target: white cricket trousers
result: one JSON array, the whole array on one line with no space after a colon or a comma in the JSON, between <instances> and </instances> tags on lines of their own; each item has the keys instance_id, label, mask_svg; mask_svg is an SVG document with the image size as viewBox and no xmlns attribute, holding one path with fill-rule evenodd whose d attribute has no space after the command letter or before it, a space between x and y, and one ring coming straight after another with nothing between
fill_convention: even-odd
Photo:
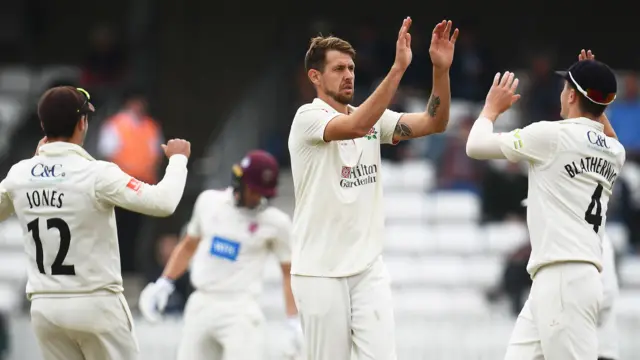
<instances>
[{"instance_id":1,"label":"white cricket trousers","mask_svg":"<svg viewBox=\"0 0 640 360\"><path fill-rule=\"evenodd\" d=\"M134 332L133 320L127 303L123 295L104 291L81 296L67 297L35 297L31 303L31 322L38 342L41 349L44 360L133 360L138 358L138 344Z\"/></svg>"},{"instance_id":2,"label":"white cricket trousers","mask_svg":"<svg viewBox=\"0 0 640 360\"><path fill-rule=\"evenodd\" d=\"M257 301L250 295L231 296L226 294L205 293L201 291L195 291L189 298L184 313L184 326L178 352L177 360L261 360L267 358L264 341L265 337L265 318Z\"/></svg>"},{"instance_id":3,"label":"white cricket trousers","mask_svg":"<svg viewBox=\"0 0 640 360\"><path fill-rule=\"evenodd\" d=\"M600 314L598 332L599 350L598 354L600 358L615 359L619 359L619 352L618 337L616 313L614 304L614 306L606 308L602 308Z\"/></svg>"},{"instance_id":4,"label":"white cricket trousers","mask_svg":"<svg viewBox=\"0 0 640 360\"><path fill-rule=\"evenodd\" d=\"M359 274L347 277L335 278L300 276L292 275L292 289L303 326L306 360L350 360L352 351L358 360L396 360L395 339L395 325L389 273L380 256L367 270Z\"/></svg>"},{"instance_id":5,"label":"white cricket trousers","mask_svg":"<svg viewBox=\"0 0 640 360\"><path fill-rule=\"evenodd\" d=\"M616 272L615 259L615 253L609 238L605 236L602 243L603 249L603 270L601 273L603 284L603 299L600 310L598 331L599 349L599 357L609 359L619 359L619 349L617 325L617 311L616 302L619 292L619 286Z\"/></svg>"},{"instance_id":6,"label":"white cricket trousers","mask_svg":"<svg viewBox=\"0 0 640 360\"><path fill-rule=\"evenodd\" d=\"M534 277L529 297L519 315L506 352L505 360L598 360L598 335L597 328L600 306L603 296L602 278L595 265L584 263L573 262L548 265L539 270Z\"/></svg>"}]
</instances>

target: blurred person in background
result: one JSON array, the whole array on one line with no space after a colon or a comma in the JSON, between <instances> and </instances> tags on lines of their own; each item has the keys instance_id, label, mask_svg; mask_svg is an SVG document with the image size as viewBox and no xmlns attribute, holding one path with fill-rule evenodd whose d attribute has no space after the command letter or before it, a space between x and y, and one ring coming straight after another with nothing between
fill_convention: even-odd
<instances>
[{"instance_id":1,"label":"blurred person in background","mask_svg":"<svg viewBox=\"0 0 640 360\"><path fill-rule=\"evenodd\" d=\"M395 324L389 274L381 255L383 246L384 223L382 186L379 176L381 161L380 144L390 144L445 131L449 120L450 100L449 71L459 30L453 30L451 21L442 21L433 29L429 53L433 67L433 89L424 112L403 114L388 110L403 77L412 60L410 27L413 20L405 18L397 36L395 61L385 78L373 93L357 108L351 106L355 89L355 50L347 41L333 36L312 38L304 59L308 77L315 87L317 99L299 108L292 122L288 145L290 152L296 203L293 228L293 247L291 281L304 329L307 360L349 360L353 351L360 358L387 360L396 359Z\"/></svg>"},{"instance_id":2,"label":"blurred person in background","mask_svg":"<svg viewBox=\"0 0 640 360\"><path fill-rule=\"evenodd\" d=\"M174 250L179 243L179 237L174 234L166 234L159 237L155 244L155 260L154 265L150 271L147 271L146 278L148 282L153 282L161 276ZM182 313L186 304L188 298L192 291L189 279L189 271L187 270L184 274L174 281L175 290L171 295L164 310L164 314L175 313Z\"/></svg>"},{"instance_id":3,"label":"blurred person in background","mask_svg":"<svg viewBox=\"0 0 640 360\"><path fill-rule=\"evenodd\" d=\"M285 168L290 166L290 161L285 140L289 132L290 124L287 117L277 116L278 120L268 131L266 136L262 136L258 147L273 155L276 159L281 167ZM282 96L291 100L286 102L286 104L273 105L278 108L278 113L289 114L295 112L298 103L312 101L315 95L312 86L308 83L304 66L300 65L295 70L287 89L287 94Z\"/></svg>"},{"instance_id":4,"label":"blurred person in background","mask_svg":"<svg viewBox=\"0 0 640 360\"><path fill-rule=\"evenodd\" d=\"M431 61L429 49L430 40L427 40L429 36L428 30L420 29L414 29L412 36L412 62L414 66L409 67L403 77L402 88L406 95L422 98L427 98L430 94L426 91L432 84L432 70L428 65ZM382 70L378 82L385 78ZM371 91L376 90L371 88Z\"/></svg>"},{"instance_id":5,"label":"blurred person in background","mask_svg":"<svg viewBox=\"0 0 640 360\"><path fill-rule=\"evenodd\" d=\"M147 184L124 172L116 164L94 160L82 147L88 130L89 115L95 111L88 93L82 89L66 86L49 89L43 94L38 104L38 113L45 136L38 145L35 156L15 164L0 185L0 222L15 213L24 231L24 246L28 261L26 294L31 303L31 324L45 360L85 359L90 360L107 359L130 360L137 358L138 350L131 313L124 297L114 207L118 206L158 217L169 216L174 212L182 196L187 176L187 164L191 145L185 140L172 140L163 146L166 156L170 159L163 180L156 185Z\"/></svg>"},{"instance_id":6,"label":"blurred person in background","mask_svg":"<svg viewBox=\"0 0 640 360\"><path fill-rule=\"evenodd\" d=\"M524 242L513 251L508 254L499 284L495 287L489 290L486 295L489 302L493 303L500 299L500 297L504 295L508 297L511 314L516 317L521 311L527 294L530 289L532 283L531 278L526 269L529 259L531 251L531 245L528 237Z\"/></svg>"},{"instance_id":7,"label":"blurred person in background","mask_svg":"<svg viewBox=\"0 0 640 360\"><path fill-rule=\"evenodd\" d=\"M445 140L444 147L442 155L436 164L438 170L436 172L438 190L454 190L469 191L477 194L481 176L481 163L474 159L469 158L466 154L466 141L474 119L472 118L465 118L459 123L455 134L450 134Z\"/></svg>"},{"instance_id":8,"label":"blurred person in background","mask_svg":"<svg viewBox=\"0 0 640 360\"><path fill-rule=\"evenodd\" d=\"M107 24L102 24L97 26L89 32L89 51L81 67L81 85L89 89L101 93L102 88L108 88L117 86L121 84L127 73L127 61L125 49L123 45L119 40L113 27Z\"/></svg>"},{"instance_id":9,"label":"blurred person in background","mask_svg":"<svg viewBox=\"0 0 640 360\"><path fill-rule=\"evenodd\" d=\"M562 83L554 73L552 69L553 65L551 56L546 53L540 53L534 55L531 59L529 75L530 77L528 85L523 91L525 97L521 104L524 123L523 121L522 127L540 120L552 120L557 119L560 113L560 107L558 102L558 98L562 89Z\"/></svg>"},{"instance_id":10,"label":"blurred person in background","mask_svg":"<svg viewBox=\"0 0 640 360\"><path fill-rule=\"evenodd\" d=\"M98 154L106 160L114 163L127 173L148 184L153 184L157 182L159 166L162 160L162 150L160 146L164 141L163 133L159 124L149 113L146 97L140 92L133 90L126 95L123 109L105 121L100 130L98 141ZM136 256L137 242L144 216L139 213L116 207L116 218L118 226L118 238L120 243L122 267L123 272L132 272L136 270Z\"/></svg>"},{"instance_id":11,"label":"blurred person in background","mask_svg":"<svg viewBox=\"0 0 640 360\"><path fill-rule=\"evenodd\" d=\"M486 88L485 84L491 78L491 74L487 70L489 67L489 60L486 52L478 45L476 34L465 26L465 36L461 38L456 50L458 54L455 58L452 67L452 86L452 97L455 99L461 99L475 102L483 100Z\"/></svg>"},{"instance_id":12,"label":"blurred person in background","mask_svg":"<svg viewBox=\"0 0 640 360\"><path fill-rule=\"evenodd\" d=\"M514 163L502 160L494 160L488 162L481 180L481 191L482 223L510 221L522 222L526 217L526 209L521 206L521 199L527 196L528 188L528 178L526 172L526 167L518 163Z\"/></svg>"},{"instance_id":13,"label":"blurred person in background","mask_svg":"<svg viewBox=\"0 0 640 360\"><path fill-rule=\"evenodd\" d=\"M625 165L624 171L621 175L619 180L620 186L619 208L621 215L621 219L627 229L627 241L629 245L629 250L635 254L640 254L640 168L640 164L634 162L630 162Z\"/></svg>"},{"instance_id":14,"label":"blurred person in background","mask_svg":"<svg viewBox=\"0 0 640 360\"><path fill-rule=\"evenodd\" d=\"M302 330L290 286L291 230L291 218L267 202L276 195L279 166L271 154L257 150L250 152L232 168L232 184L227 190L206 190L199 195L184 237L172 254L160 278L146 286L139 297L139 309L149 321L158 321L175 287L175 282L187 269L193 258L190 275L195 291L189 298L184 315L184 328L178 352L178 360L238 359L259 360L265 357L265 319L257 299L261 292L265 265L272 253L279 259L283 277L283 289L289 328L293 345L290 351L299 352L302 345Z\"/></svg>"},{"instance_id":15,"label":"blurred person in background","mask_svg":"<svg viewBox=\"0 0 640 360\"><path fill-rule=\"evenodd\" d=\"M628 231L628 241L632 251L636 253L640 252L640 205L640 101L638 81L638 74L630 73L623 76L623 94L606 112L610 120L627 152L627 162L625 166L625 170L621 176L622 193L620 206L621 218Z\"/></svg>"},{"instance_id":16,"label":"blurred person in background","mask_svg":"<svg viewBox=\"0 0 640 360\"><path fill-rule=\"evenodd\" d=\"M640 164L640 102L638 78L637 74L633 73L628 73L623 78L623 91L622 95L607 111L607 115L612 125L619 137L619 140L627 152L627 158L629 162Z\"/></svg>"},{"instance_id":17,"label":"blurred person in background","mask_svg":"<svg viewBox=\"0 0 640 360\"><path fill-rule=\"evenodd\" d=\"M489 164L483 183L482 205L483 211L483 222L513 222L526 226L526 200L519 200L527 196L528 180L520 164L507 162L506 169L497 165L505 164L496 160ZM525 238L521 244L508 254L499 284L487 291L486 295L488 302L495 303L503 296L507 296L512 314L516 317L521 311L532 282L531 277L527 271L527 266L531 252L530 238Z\"/></svg>"},{"instance_id":18,"label":"blurred person in background","mask_svg":"<svg viewBox=\"0 0 640 360\"><path fill-rule=\"evenodd\" d=\"M384 74L384 69L381 68L380 59L383 55L383 51L380 47L380 41L377 29L369 24L359 24L356 29L356 37L354 43L354 47L358 49L358 80L361 88L369 89L373 89L375 84L380 81L380 77ZM354 103L359 104L366 99L371 91L364 91L354 94ZM304 77L304 81L306 85L310 87L313 93L313 87L310 86L305 70ZM310 100L297 103L305 103L311 101L315 96L315 92Z\"/></svg>"}]
</instances>

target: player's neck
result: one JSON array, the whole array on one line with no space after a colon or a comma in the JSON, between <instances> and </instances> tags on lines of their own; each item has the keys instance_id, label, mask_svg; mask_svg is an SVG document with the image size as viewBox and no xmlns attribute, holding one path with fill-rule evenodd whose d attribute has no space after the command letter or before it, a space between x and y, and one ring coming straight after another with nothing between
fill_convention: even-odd
<instances>
[{"instance_id":1,"label":"player's neck","mask_svg":"<svg viewBox=\"0 0 640 360\"><path fill-rule=\"evenodd\" d=\"M322 100L329 105L334 109L339 112L344 114L348 114L348 106L345 104L340 103L337 101L332 97L324 93L320 92L318 92L317 97Z\"/></svg>"},{"instance_id":2,"label":"player's neck","mask_svg":"<svg viewBox=\"0 0 640 360\"><path fill-rule=\"evenodd\" d=\"M247 202L239 192L235 191L234 193L234 197L235 203L237 208L243 208L251 210L258 208L258 206L262 203L260 202L256 203L258 204L251 204Z\"/></svg>"},{"instance_id":3,"label":"player's neck","mask_svg":"<svg viewBox=\"0 0 640 360\"><path fill-rule=\"evenodd\" d=\"M53 138L49 138L47 139L47 143L60 142L65 142L81 146L83 145L83 143L78 137L74 136L70 137L72 138L57 137Z\"/></svg>"},{"instance_id":4,"label":"player's neck","mask_svg":"<svg viewBox=\"0 0 640 360\"><path fill-rule=\"evenodd\" d=\"M598 117L594 117L593 115L588 113L582 112L578 109L576 108L574 109L569 109L567 116L568 119L582 118L586 118L591 120L593 121L600 122Z\"/></svg>"}]
</instances>

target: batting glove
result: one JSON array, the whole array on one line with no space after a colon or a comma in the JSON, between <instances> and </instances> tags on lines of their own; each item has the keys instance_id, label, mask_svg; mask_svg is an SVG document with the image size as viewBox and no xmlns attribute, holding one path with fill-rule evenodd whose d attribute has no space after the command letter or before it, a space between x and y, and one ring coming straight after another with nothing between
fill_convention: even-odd
<instances>
[{"instance_id":1,"label":"batting glove","mask_svg":"<svg viewBox=\"0 0 640 360\"><path fill-rule=\"evenodd\" d=\"M170 296L173 292L175 288L173 283L169 278L161 277L153 283L149 283L142 291L139 298L138 306L145 319L152 322L156 322L160 320L162 316L161 316L168 302Z\"/></svg>"}]
</instances>

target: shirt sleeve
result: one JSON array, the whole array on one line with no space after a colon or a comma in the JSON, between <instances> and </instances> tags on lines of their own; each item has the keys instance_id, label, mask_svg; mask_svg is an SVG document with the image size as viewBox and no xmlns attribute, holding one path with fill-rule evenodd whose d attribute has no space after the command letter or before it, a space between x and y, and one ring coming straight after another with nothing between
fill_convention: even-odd
<instances>
[{"instance_id":1,"label":"shirt sleeve","mask_svg":"<svg viewBox=\"0 0 640 360\"><path fill-rule=\"evenodd\" d=\"M537 122L525 127L521 129L516 129L507 133L501 133L499 139L500 143L500 147L504 155L509 161L514 162L523 161L523 160L535 163L543 163L549 160L555 154L557 147L557 129L548 122Z\"/></svg>"},{"instance_id":2,"label":"shirt sleeve","mask_svg":"<svg viewBox=\"0 0 640 360\"><path fill-rule=\"evenodd\" d=\"M278 259L280 263L291 263L291 253L292 253L290 241L291 241L292 225L291 219L287 216L283 216L282 220L279 222L278 227L277 234L272 243L272 250L275 255Z\"/></svg>"},{"instance_id":3,"label":"shirt sleeve","mask_svg":"<svg viewBox=\"0 0 640 360\"><path fill-rule=\"evenodd\" d=\"M193 209L191 217L186 227L186 235L193 237L200 238L202 235L202 229L201 224L199 221L200 216L199 215L199 210L202 206L200 205L203 201L204 193L203 191L197 198Z\"/></svg>"},{"instance_id":4,"label":"shirt sleeve","mask_svg":"<svg viewBox=\"0 0 640 360\"><path fill-rule=\"evenodd\" d=\"M116 164L108 163L97 178L95 186L95 195L98 201L116 206L147 215L160 217L172 215L182 197L186 183L187 171L186 167L188 160L184 155L173 155L170 159L163 179L156 185L147 184L125 173Z\"/></svg>"},{"instance_id":5,"label":"shirt sleeve","mask_svg":"<svg viewBox=\"0 0 640 360\"><path fill-rule=\"evenodd\" d=\"M397 124L403 114L388 109L385 110L380 119L380 142L384 144L397 144L397 142L393 142L393 137L395 130Z\"/></svg>"},{"instance_id":6,"label":"shirt sleeve","mask_svg":"<svg viewBox=\"0 0 640 360\"><path fill-rule=\"evenodd\" d=\"M626 160L626 151L623 146L619 156L620 167L621 169L624 165Z\"/></svg>"},{"instance_id":7,"label":"shirt sleeve","mask_svg":"<svg viewBox=\"0 0 640 360\"><path fill-rule=\"evenodd\" d=\"M332 113L320 108L313 108L311 109L304 109L299 111L296 115L293 125L297 135L306 141L313 144L320 143L324 143L324 132L327 125L332 119L340 115L338 112Z\"/></svg>"},{"instance_id":8,"label":"shirt sleeve","mask_svg":"<svg viewBox=\"0 0 640 360\"><path fill-rule=\"evenodd\" d=\"M466 152L469 157L479 160L500 159L506 159L501 149L501 133L494 133L494 125L492 121L483 117L479 117L474 123L469 133L466 146Z\"/></svg>"},{"instance_id":9,"label":"shirt sleeve","mask_svg":"<svg viewBox=\"0 0 640 360\"><path fill-rule=\"evenodd\" d=\"M6 188L5 183L6 185L6 180L3 180L0 184L0 222L8 218L13 215L14 211L13 203Z\"/></svg>"}]
</instances>

